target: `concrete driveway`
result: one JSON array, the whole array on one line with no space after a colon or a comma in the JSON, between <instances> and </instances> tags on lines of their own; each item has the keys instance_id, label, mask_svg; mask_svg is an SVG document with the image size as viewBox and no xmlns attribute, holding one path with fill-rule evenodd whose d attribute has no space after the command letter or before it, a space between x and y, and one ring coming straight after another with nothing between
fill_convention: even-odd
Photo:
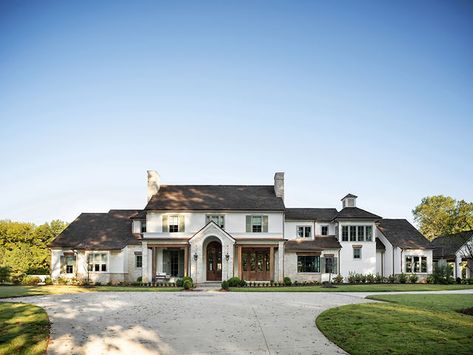
<instances>
[{"instance_id":1,"label":"concrete driveway","mask_svg":"<svg viewBox=\"0 0 473 355\"><path fill-rule=\"evenodd\" d=\"M338 293L250 293L186 292L170 293L126 292L120 293L89 293L70 295L38 296L13 300L39 305L45 308L52 322L51 339L48 354L210 354L331 354L344 352L325 338L315 326L315 317L328 308L346 304L369 302L357 295Z\"/></svg>"}]
</instances>

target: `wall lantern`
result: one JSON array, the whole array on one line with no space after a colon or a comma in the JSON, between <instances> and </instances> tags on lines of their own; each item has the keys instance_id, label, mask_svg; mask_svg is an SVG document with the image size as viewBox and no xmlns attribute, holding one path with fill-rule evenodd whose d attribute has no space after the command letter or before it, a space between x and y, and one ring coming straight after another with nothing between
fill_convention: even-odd
<instances>
[{"instance_id":1,"label":"wall lantern","mask_svg":"<svg viewBox=\"0 0 473 355\"><path fill-rule=\"evenodd\" d=\"M227 253L225 256L226 261L228 261L230 257L231 256Z\"/></svg>"},{"instance_id":2,"label":"wall lantern","mask_svg":"<svg viewBox=\"0 0 473 355\"><path fill-rule=\"evenodd\" d=\"M193 256L195 261L197 261L198 257L198 254L196 253L195 252L194 256Z\"/></svg>"}]
</instances>

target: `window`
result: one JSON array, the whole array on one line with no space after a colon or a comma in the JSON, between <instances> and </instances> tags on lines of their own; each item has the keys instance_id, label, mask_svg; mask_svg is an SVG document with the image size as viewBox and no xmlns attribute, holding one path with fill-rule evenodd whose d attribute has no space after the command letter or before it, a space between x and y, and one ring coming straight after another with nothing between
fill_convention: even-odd
<instances>
[{"instance_id":1,"label":"window","mask_svg":"<svg viewBox=\"0 0 473 355\"><path fill-rule=\"evenodd\" d=\"M406 272L409 273L427 273L427 257L423 256L406 256L405 260L406 268Z\"/></svg>"},{"instance_id":2,"label":"window","mask_svg":"<svg viewBox=\"0 0 473 355\"><path fill-rule=\"evenodd\" d=\"M72 274L74 271L75 257L72 255L65 256L66 273L68 274Z\"/></svg>"},{"instance_id":3,"label":"window","mask_svg":"<svg viewBox=\"0 0 473 355\"><path fill-rule=\"evenodd\" d=\"M328 226L321 226L321 235L328 235Z\"/></svg>"},{"instance_id":4,"label":"window","mask_svg":"<svg viewBox=\"0 0 473 355\"><path fill-rule=\"evenodd\" d=\"M88 256L88 271L95 272L106 272L107 270L107 263L108 257L107 253L90 253Z\"/></svg>"},{"instance_id":5,"label":"window","mask_svg":"<svg viewBox=\"0 0 473 355\"><path fill-rule=\"evenodd\" d=\"M353 248L353 258L356 259L361 259L361 248L357 247L358 248Z\"/></svg>"},{"instance_id":6,"label":"window","mask_svg":"<svg viewBox=\"0 0 473 355\"><path fill-rule=\"evenodd\" d=\"M224 229L224 215L207 215L206 218L206 223L208 223L211 221L212 221L217 224L220 228Z\"/></svg>"},{"instance_id":7,"label":"window","mask_svg":"<svg viewBox=\"0 0 473 355\"><path fill-rule=\"evenodd\" d=\"M300 238L310 238L311 236L311 227L309 226L298 226L297 229L297 236Z\"/></svg>"},{"instance_id":8,"label":"window","mask_svg":"<svg viewBox=\"0 0 473 355\"><path fill-rule=\"evenodd\" d=\"M255 233L263 232L262 231L262 216L251 216L251 231Z\"/></svg>"},{"instance_id":9,"label":"window","mask_svg":"<svg viewBox=\"0 0 473 355\"><path fill-rule=\"evenodd\" d=\"M365 226L358 226L358 241L364 241L365 233Z\"/></svg>"},{"instance_id":10,"label":"window","mask_svg":"<svg viewBox=\"0 0 473 355\"><path fill-rule=\"evenodd\" d=\"M356 228L357 230L356 226L350 226L350 241L356 241Z\"/></svg>"},{"instance_id":11,"label":"window","mask_svg":"<svg viewBox=\"0 0 473 355\"><path fill-rule=\"evenodd\" d=\"M174 233L179 231L179 216L169 216L169 231L170 233Z\"/></svg>"},{"instance_id":12,"label":"window","mask_svg":"<svg viewBox=\"0 0 473 355\"><path fill-rule=\"evenodd\" d=\"M330 256L326 256L325 259L325 273L334 273L334 257Z\"/></svg>"},{"instance_id":13,"label":"window","mask_svg":"<svg viewBox=\"0 0 473 355\"><path fill-rule=\"evenodd\" d=\"M310 272L320 272L320 256L299 256L297 257L298 267L298 271L299 273Z\"/></svg>"},{"instance_id":14,"label":"window","mask_svg":"<svg viewBox=\"0 0 473 355\"><path fill-rule=\"evenodd\" d=\"M348 241L348 226L342 226L342 241Z\"/></svg>"},{"instance_id":15,"label":"window","mask_svg":"<svg viewBox=\"0 0 473 355\"><path fill-rule=\"evenodd\" d=\"M141 233L146 233L146 220L142 220L141 223Z\"/></svg>"},{"instance_id":16,"label":"window","mask_svg":"<svg viewBox=\"0 0 473 355\"><path fill-rule=\"evenodd\" d=\"M372 241L372 226L366 226L366 241Z\"/></svg>"},{"instance_id":17,"label":"window","mask_svg":"<svg viewBox=\"0 0 473 355\"><path fill-rule=\"evenodd\" d=\"M135 254L135 262L136 268L141 268L142 266L142 256L141 254L137 254L136 256Z\"/></svg>"}]
</instances>

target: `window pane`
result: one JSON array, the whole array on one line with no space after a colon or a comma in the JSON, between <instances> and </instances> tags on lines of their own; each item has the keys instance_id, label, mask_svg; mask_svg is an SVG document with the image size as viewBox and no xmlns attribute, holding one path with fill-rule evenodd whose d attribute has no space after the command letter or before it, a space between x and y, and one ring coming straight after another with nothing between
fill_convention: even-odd
<instances>
[{"instance_id":1,"label":"window pane","mask_svg":"<svg viewBox=\"0 0 473 355\"><path fill-rule=\"evenodd\" d=\"M95 272L99 272L100 270L100 265L98 264L94 264L94 270Z\"/></svg>"},{"instance_id":2,"label":"window pane","mask_svg":"<svg viewBox=\"0 0 473 355\"><path fill-rule=\"evenodd\" d=\"M107 254L103 253L105 254L101 254L101 259L102 263L106 263L107 261Z\"/></svg>"},{"instance_id":3,"label":"window pane","mask_svg":"<svg viewBox=\"0 0 473 355\"><path fill-rule=\"evenodd\" d=\"M348 226L343 226L342 229L342 241L348 241Z\"/></svg>"},{"instance_id":4,"label":"window pane","mask_svg":"<svg viewBox=\"0 0 473 355\"><path fill-rule=\"evenodd\" d=\"M427 257L422 257L421 260L421 272L423 273L427 273Z\"/></svg>"},{"instance_id":5,"label":"window pane","mask_svg":"<svg viewBox=\"0 0 473 355\"><path fill-rule=\"evenodd\" d=\"M358 226L358 241L364 241L364 238L365 230L364 226Z\"/></svg>"},{"instance_id":6,"label":"window pane","mask_svg":"<svg viewBox=\"0 0 473 355\"><path fill-rule=\"evenodd\" d=\"M356 226L350 226L350 241L356 241Z\"/></svg>"},{"instance_id":7,"label":"window pane","mask_svg":"<svg viewBox=\"0 0 473 355\"><path fill-rule=\"evenodd\" d=\"M372 226L366 226L366 241L372 241Z\"/></svg>"},{"instance_id":8,"label":"window pane","mask_svg":"<svg viewBox=\"0 0 473 355\"><path fill-rule=\"evenodd\" d=\"M321 233L323 235L328 235L328 226L322 226Z\"/></svg>"},{"instance_id":9,"label":"window pane","mask_svg":"<svg viewBox=\"0 0 473 355\"><path fill-rule=\"evenodd\" d=\"M361 248L354 248L353 251L353 257L356 259L360 259L361 257Z\"/></svg>"},{"instance_id":10,"label":"window pane","mask_svg":"<svg viewBox=\"0 0 473 355\"><path fill-rule=\"evenodd\" d=\"M297 227L297 237L302 238L303 236L303 227Z\"/></svg>"},{"instance_id":11,"label":"window pane","mask_svg":"<svg viewBox=\"0 0 473 355\"><path fill-rule=\"evenodd\" d=\"M309 238L311 235L311 227L305 227L305 237Z\"/></svg>"},{"instance_id":12,"label":"window pane","mask_svg":"<svg viewBox=\"0 0 473 355\"><path fill-rule=\"evenodd\" d=\"M101 267L101 271L103 272L107 271L106 264L102 264Z\"/></svg>"}]
</instances>

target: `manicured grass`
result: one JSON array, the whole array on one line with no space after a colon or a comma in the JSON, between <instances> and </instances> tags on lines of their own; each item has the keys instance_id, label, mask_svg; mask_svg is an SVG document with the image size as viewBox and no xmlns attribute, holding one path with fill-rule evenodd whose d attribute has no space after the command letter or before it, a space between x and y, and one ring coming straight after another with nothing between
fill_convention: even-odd
<instances>
[{"instance_id":1,"label":"manicured grass","mask_svg":"<svg viewBox=\"0 0 473 355\"><path fill-rule=\"evenodd\" d=\"M171 287L141 287L109 286L82 287L78 286L67 286L53 285L51 286L0 286L0 298L20 297L40 295L63 294L71 294L89 292L164 292L162 291L171 292L181 291L181 288Z\"/></svg>"},{"instance_id":2,"label":"manicured grass","mask_svg":"<svg viewBox=\"0 0 473 355\"><path fill-rule=\"evenodd\" d=\"M461 314L455 311L473 305L473 295L380 295L375 299L389 299L389 303L381 303L350 305L330 309L324 312L317 318L316 323L325 336L349 353L354 354L412 354L416 353L425 354L435 353L440 354L473 354L473 317Z\"/></svg>"},{"instance_id":3,"label":"manicured grass","mask_svg":"<svg viewBox=\"0 0 473 355\"><path fill-rule=\"evenodd\" d=\"M452 290L473 289L473 285L448 285L426 284L359 284L353 285L344 284L338 285L334 288L326 288L319 286L276 287L254 287L230 288L231 291L238 292L392 292L415 291L429 291Z\"/></svg>"},{"instance_id":4,"label":"manicured grass","mask_svg":"<svg viewBox=\"0 0 473 355\"><path fill-rule=\"evenodd\" d=\"M45 311L41 308L30 304L12 303L0 303L0 354L45 354L49 336L49 320Z\"/></svg>"},{"instance_id":5,"label":"manicured grass","mask_svg":"<svg viewBox=\"0 0 473 355\"><path fill-rule=\"evenodd\" d=\"M366 298L389 302L403 305L432 310L449 312L473 307L473 294L452 294L448 295L442 294L427 295L419 294L409 294L405 295L375 295L369 296Z\"/></svg>"}]
</instances>

